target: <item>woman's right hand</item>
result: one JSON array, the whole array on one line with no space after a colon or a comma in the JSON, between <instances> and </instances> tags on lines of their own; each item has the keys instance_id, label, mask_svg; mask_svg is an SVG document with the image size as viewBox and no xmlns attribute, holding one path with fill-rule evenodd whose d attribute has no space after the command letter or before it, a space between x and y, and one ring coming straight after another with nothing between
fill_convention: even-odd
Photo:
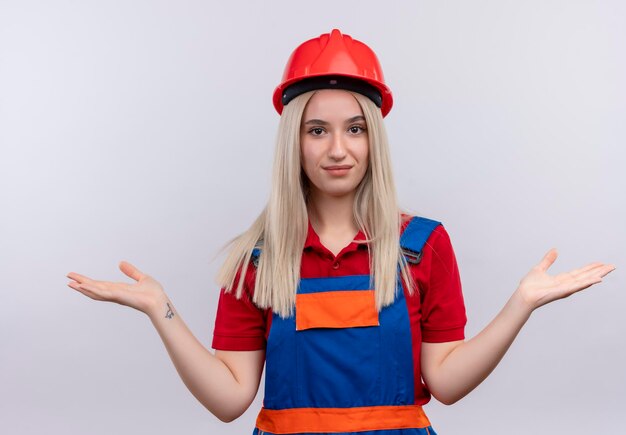
<instances>
[{"instance_id":1,"label":"woman's right hand","mask_svg":"<svg viewBox=\"0 0 626 435\"><path fill-rule=\"evenodd\" d=\"M68 286L95 300L113 302L134 308L147 314L162 300L167 297L161 284L150 276L144 273L128 262L122 261L119 265L120 270L126 275L136 281L135 283L111 282L94 280L86 276L71 272L66 276L74 281L68 283Z\"/></svg>"}]
</instances>

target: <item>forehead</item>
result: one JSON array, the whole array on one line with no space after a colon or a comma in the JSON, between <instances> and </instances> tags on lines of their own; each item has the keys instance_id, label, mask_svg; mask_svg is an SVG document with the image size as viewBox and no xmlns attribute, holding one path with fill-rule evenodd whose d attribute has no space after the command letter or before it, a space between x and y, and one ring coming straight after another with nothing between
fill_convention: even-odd
<instances>
[{"instance_id":1,"label":"forehead","mask_svg":"<svg viewBox=\"0 0 626 435\"><path fill-rule=\"evenodd\" d=\"M323 89L315 92L306 105L303 118L311 118L326 119L341 118L346 119L358 115L363 115L362 109L354 96L348 91L336 89Z\"/></svg>"}]
</instances>

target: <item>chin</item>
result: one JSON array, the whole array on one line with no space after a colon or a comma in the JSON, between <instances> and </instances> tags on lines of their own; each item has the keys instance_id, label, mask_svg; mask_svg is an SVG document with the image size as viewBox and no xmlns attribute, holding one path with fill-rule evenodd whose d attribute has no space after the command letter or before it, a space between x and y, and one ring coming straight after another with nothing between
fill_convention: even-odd
<instances>
[{"instance_id":1,"label":"chin","mask_svg":"<svg viewBox=\"0 0 626 435\"><path fill-rule=\"evenodd\" d=\"M317 192L315 193L335 198L339 198L347 196L354 195L358 186L358 183L350 182L345 183L337 182L340 180L334 180L334 182L326 183L321 183L317 185L311 182L310 186Z\"/></svg>"},{"instance_id":2,"label":"chin","mask_svg":"<svg viewBox=\"0 0 626 435\"><path fill-rule=\"evenodd\" d=\"M351 195L355 193L356 189L356 186L355 188L349 189L333 189L321 190L321 192L327 195L332 197L339 198Z\"/></svg>"}]
</instances>

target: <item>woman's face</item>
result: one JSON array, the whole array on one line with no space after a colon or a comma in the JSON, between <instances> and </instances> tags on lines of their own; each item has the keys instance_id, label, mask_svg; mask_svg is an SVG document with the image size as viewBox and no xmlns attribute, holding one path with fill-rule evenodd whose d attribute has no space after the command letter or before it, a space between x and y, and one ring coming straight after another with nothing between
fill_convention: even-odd
<instances>
[{"instance_id":1,"label":"woman's face","mask_svg":"<svg viewBox=\"0 0 626 435\"><path fill-rule=\"evenodd\" d=\"M302 167L310 182L312 194L339 197L353 194L367 171L369 159L369 143L366 122L360 106L355 98L348 91L323 89L316 92L308 102L303 114L300 133Z\"/></svg>"}]
</instances>

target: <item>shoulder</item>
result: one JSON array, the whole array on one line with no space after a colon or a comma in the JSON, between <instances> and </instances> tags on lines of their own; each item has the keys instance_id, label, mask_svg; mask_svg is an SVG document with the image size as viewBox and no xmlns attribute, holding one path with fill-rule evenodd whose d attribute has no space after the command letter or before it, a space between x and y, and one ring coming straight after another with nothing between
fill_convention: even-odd
<instances>
[{"instance_id":1,"label":"shoulder","mask_svg":"<svg viewBox=\"0 0 626 435\"><path fill-rule=\"evenodd\" d=\"M401 239L406 240L410 238L423 238L426 242L431 243L436 240L449 241L449 236L443 224L440 220L422 216L406 214L404 212L401 216Z\"/></svg>"},{"instance_id":2,"label":"shoulder","mask_svg":"<svg viewBox=\"0 0 626 435\"><path fill-rule=\"evenodd\" d=\"M243 300L252 302L255 286L257 269L255 263L255 258L252 257L246 267L243 276L243 285L241 297ZM222 293L226 293L234 298L239 299L236 295L236 289L238 288L242 275L243 267L240 266L237 271L231 287L231 292L224 287L222 287Z\"/></svg>"},{"instance_id":3,"label":"shoulder","mask_svg":"<svg viewBox=\"0 0 626 435\"><path fill-rule=\"evenodd\" d=\"M441 221L435 219L412 215L402 214L401 237L401 244L403 249L421 253L422 263L427 263L429 266L448 263L454 256L452 245L448 232Z\"/></svg>"}]
</instances>

